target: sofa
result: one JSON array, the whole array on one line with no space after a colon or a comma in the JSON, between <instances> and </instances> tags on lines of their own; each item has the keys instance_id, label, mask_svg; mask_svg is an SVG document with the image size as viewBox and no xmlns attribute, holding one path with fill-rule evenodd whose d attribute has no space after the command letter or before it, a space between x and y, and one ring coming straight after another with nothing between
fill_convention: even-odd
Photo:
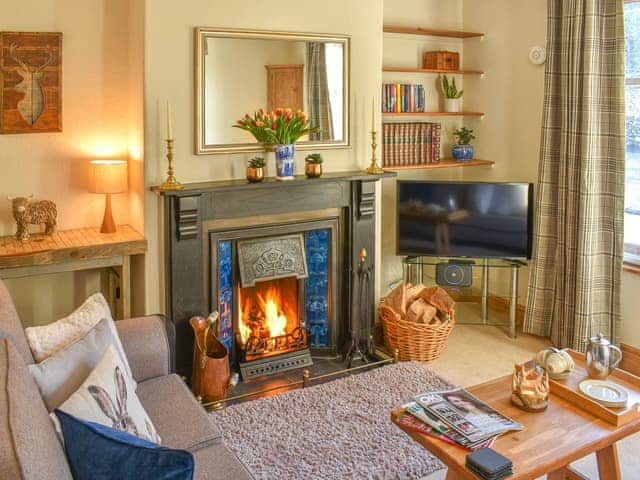
<instances>
[{"instance_id":1,"label":"sofa","mask_svg":"<svg viewBox=\"0 0 640 480\"><path fill-rule=\"evenodd\" d=\"M116 326L135 379L138 383L136 393L161 437L163 446L191 451L195 460L195 480L239 480L252 478L248 471L224 443L221 433L180 377L172 373L173 337L172 324L159 315L117 321ZM0 281L0 479L51 480L73 479L63 449L38 389L27 367L34 360L13 302L4 284Z\"/></svg>"}]
</instances>

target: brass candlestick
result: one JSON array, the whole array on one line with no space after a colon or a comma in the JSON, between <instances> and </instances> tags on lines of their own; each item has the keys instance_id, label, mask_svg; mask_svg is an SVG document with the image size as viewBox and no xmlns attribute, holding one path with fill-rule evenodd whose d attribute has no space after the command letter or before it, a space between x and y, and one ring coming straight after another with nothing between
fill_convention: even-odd
<instances>
[{"instance_id":1,"label":"brass candlestick","mask_svg":"<svg viewBox=\"0 0 640 480\"><path fill-rule=\"evenodd\" d=\"M371 132L372 142L371 146L372 150L372 154L371 161L370 165L364 171L369 174L381 174L385 171L378 165L375 152L377 147L376 138L377 132L373 130Z\"/></svg>"},{"instance_id":2,"label":"brass candlestick","mask_svg":"<svg viewBox=\"0 0 640 480\"><path fill-rule=\"evenodd\" d=\"M174 139L166 139L167 145L167 155L166 155L168 162L167 178L163 184L159 187L161 191L174 190L179 190L183 188L183 185L179 182L177 180L174 175L173 158L173 147Z\"/></svg>"}]
</instances>

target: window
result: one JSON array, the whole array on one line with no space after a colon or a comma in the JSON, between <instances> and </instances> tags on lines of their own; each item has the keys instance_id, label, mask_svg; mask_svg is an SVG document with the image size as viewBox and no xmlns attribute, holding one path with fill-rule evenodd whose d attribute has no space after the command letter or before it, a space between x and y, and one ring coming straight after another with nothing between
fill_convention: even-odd
<instances>
[{"instance_id":1,"label":"window","mask_svg":"<svg viewBox=\"0 0 640 480\"><path fill-rule=\"evenodd\" d=\"M624 223L625 229L624 237L625 249L625 261L640 264L640 1L632 1L626 0L624 10L625 33L626 83L625 89L626 101L626 177Z\"/></svg>"}]
</instances>

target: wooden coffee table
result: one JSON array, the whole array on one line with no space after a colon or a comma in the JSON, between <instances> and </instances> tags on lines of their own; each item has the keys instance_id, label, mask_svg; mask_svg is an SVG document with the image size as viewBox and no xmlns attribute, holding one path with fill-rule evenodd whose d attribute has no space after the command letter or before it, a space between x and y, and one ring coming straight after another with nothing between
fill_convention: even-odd
<instances>
[{"instance_id":1,"label":"wooden coffee table","mask_svg":"<svg viewBox=\"0 0 640 480\"><path fill-rule=\"evenodd\" d=\"M533 480L546 474L549 480L586 479L582 475L569 468L569 464L592 453L596 453L600 480L616 480L621 478L616 445L617 441L640 431L640 419L635 419L624 425L617 427L577 407L552 393L547 411L540 413L527 413L513 406L510 401L512 375L466 389L497 410L524 425L524 430L504 434L498 438L492 448L513 461L513 475L509 480ZM470 452L429 436L408 430L397 424L404 431L448 466L447 480L477 480L478 477L465 468L465 457ZM403 410L393 410L392 415L393 422Z\"/></svg>"}]
</instances>

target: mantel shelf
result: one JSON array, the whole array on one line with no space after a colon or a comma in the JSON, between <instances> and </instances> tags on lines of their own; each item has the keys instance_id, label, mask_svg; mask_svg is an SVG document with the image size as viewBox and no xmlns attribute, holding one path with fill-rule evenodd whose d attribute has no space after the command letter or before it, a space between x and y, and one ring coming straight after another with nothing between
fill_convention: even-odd
<instances>
[{"instance_id":1,"label":"mantel shelf","mask_svg":"<svg viewBox=\"0 0 640 480\"><path fill-rule=\"evenodd\" d=\"M382 71L385 72L415 73L432 74L438 74L442 73L446 74L475 75L482 75L486 72L479 70L464 70L466 69L458 70L432 69L417 68L407 67L401 67L383 66Z\"/></svg>"},{"instance_id":2,"label":"mantel shelf","mask_svg":"<svg viewBox=\"0 0 640 480\"><path fill-rule=\"evenodd\" d=\"M462 39L471 38L483 37L484 33L453 30L428 28L407 26L387 25L383 25L383 32L389 33L410 34L415 35L434 36L441 37L458 38Z\"/></svg>"},{"instance_id":3,"label":"mantel shelf","mask_svg":"<svg viewBox=\"0 0 640 480\"><path fill-rule=\"evenodd\" d=\"M432 116L483 116L486 114L483 112L383 112L382 115L386 117L403 116L423 116L427 117Z\"/></svg>"},{"instance_id":4,"label":"mantel shelf","mask_svg":"<svg viewBox=\"0 0 640 480\"><path fill-rule=\"evenodd\" d=\"M419 165L395 166L383 167L385 171L413 170L426 169L452 168L459 167L486 166L490 166L495 164L495 162L488 160L474 159L467 161L460 161L450 158L441 159L439 164Z\"/></svg>"}]
</instances>

